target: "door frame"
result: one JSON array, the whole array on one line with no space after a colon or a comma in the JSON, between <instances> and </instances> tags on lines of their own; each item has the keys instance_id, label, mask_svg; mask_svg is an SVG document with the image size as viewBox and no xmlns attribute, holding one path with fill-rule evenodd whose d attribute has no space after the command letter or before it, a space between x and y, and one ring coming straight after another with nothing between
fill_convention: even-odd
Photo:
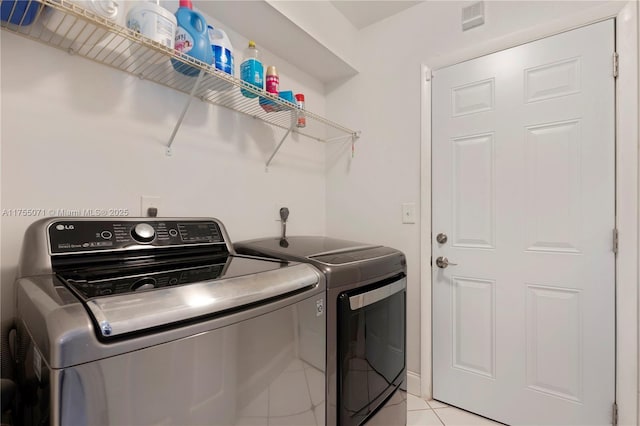
<instances>
[{"instance_id":1,"label":"door frame","mask_svg":"<svg viewBox=\"0 0 640 426\"><path fill-rule=\"evenodd\" d=\"M431 241L432 187L431 176L431 70L449 66L611 18L616 18L616 50L620 56L619 75L616 81L616 225L619 230L619 249L616 259L616 399L618 409L618 422L622 425L638 425L639 388L638 383L639 360L638 355L639 305L638 294L640 253L638 247L638 233L640 219L638 205L639 173L638 124L639 120L638 61L640 41L638 26L640 8L634 0L624 3L612 2L582 13L517 33L457 52L450 56L422 64L420 72L421 86L421 219L420 224L421 346L419 386L415 379L409 381L409 392L416 393L429 400L432 395L432 320Z\"/></svg>"}]
</instances>

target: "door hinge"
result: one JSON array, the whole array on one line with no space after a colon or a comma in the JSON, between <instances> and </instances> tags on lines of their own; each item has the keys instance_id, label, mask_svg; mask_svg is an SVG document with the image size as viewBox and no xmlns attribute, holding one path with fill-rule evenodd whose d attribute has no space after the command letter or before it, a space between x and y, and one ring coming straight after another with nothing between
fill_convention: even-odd
<instances>
[{"instance_id":1,"label":"door hinge","mask_svg":"<svg viewBox=\"0 0 640 426\"><path fill-rule=\"evenodd\" d=\"M618 424L618 409L617 404L615 401L612 406L612 424L613 426L617 426Z\"/></svg>"},{"instance_id":2,"label":"door hinge","mask_svg":"<svg viewBox=\"0 0 640 426\"><path fill-rule=\"evenodd\" d=\"M613 231L613 250L614 254L618 254L619 242L619 233L617 228L616 227Z\"/></svg>"},{"instance_id":3,"label":"door hinge","mask_svg":"<svg viewBox=\"0 0 640 426\"><path fill-rule=\"evenodd\" d=\"M613 55L613 77L616 78L618 77L619 71L619 54L616 52L614 52Z\"/></svg>"},{"instance_id":4,"label":"door hinge","mask_svg":"<svg viewBox=\"0 0 640 426\"><path fill-rule=\"evenodd\" d=\"M426 70L425 73L425 81L427 82L431 81L432 77L432 73L431 70Z\"/></svg>"}]
</instances>

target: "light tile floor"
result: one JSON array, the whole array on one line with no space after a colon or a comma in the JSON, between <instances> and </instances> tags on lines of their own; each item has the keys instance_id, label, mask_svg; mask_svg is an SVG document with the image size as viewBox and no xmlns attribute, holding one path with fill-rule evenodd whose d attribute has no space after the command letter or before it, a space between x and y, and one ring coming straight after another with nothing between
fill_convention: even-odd
<instances>
[{"instance_id":1,"label":"light tile floor","mask_svg":"<svg viewBox=\"0 0 640 426\"><path fill-rule=\"evenodd\" d=\"M407 394L407 407L408 411L407 418L407 426L465 426L488 425L502 425L501 423L497 423L490 420L442 403L434 400L426 401L419 398L411 394Z\"/></svg>"}]
</instances>

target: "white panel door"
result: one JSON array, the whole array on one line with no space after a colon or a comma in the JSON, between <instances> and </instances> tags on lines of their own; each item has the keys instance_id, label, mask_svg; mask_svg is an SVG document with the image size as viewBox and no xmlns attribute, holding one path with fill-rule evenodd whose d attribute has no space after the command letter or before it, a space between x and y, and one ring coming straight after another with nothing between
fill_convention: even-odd
<instances>
[{"instance_id":1,"label":"white panel door","mask_svg":"<svg viewBox=\"0 0 640 426\"><path fill-rule=\"evenodd\" d=\"M508 424L555 425L611 424L615 385L615 260L611 236L615 225L615 120L612 57L614 50L614 20L609 20L435 71L432 79L433 327L433 398ZM446 268L437 266L436 258L445 256L450 263ZM439 244L435 236L446 233L447 241Z\"/></svg>"}]
</instances>

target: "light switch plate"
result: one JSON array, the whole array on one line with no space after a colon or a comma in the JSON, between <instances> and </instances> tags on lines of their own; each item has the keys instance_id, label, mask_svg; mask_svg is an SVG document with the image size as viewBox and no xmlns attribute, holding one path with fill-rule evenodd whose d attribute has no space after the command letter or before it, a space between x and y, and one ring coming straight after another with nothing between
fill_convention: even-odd
<instances>
[{"instance_id":1,"label":"light switch plate","mask_svg":"<svg viewBox=\"0 0 640 426\"><path fill-rule=\"evenodd\" d=\"M410 203L402 203L402 224L416 224L416 204L412 202Z\"/></svg>"}]
</instances>

